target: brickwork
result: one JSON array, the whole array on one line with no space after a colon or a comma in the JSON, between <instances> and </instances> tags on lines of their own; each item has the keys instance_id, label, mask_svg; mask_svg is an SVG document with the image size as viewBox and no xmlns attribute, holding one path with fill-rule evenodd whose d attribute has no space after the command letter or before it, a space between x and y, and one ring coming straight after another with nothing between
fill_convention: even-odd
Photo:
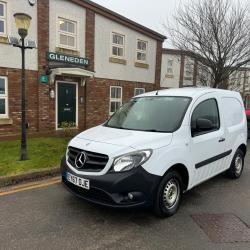
<instances>
[{"instance_id":1,"label":"brickwork","mask_svg":"<svg viewBox=\"0 0 250 250\"><path fill-rule=\"evenodd\" d=\"M86 39L86 57L90 59L90 65L88 66L88 70L93 71L94 71L94 61L95 43L95 14L92 10L86 9L86 31L85 35Z\"/></svg>"},{"instance_id":2,"label":"brickwork","mask_svg":"<svg viewBox=\"0 0 250 250\"><path fill-rule=\"evenodd\" d=\"M110 90L110 86L122 86L122 99L124 103L134 96L134 88L145 88L146 92L154 90L155 86L152 84L131 82L107 79L94 78L88 80L86 87L86 93L87 99L86 108L87 106L86 113L86 128L92 127L102 123L109 117L109 112Z\"/></svg>"},{"instance_id":3,"label":"brickwork","mask_svg":"<svg viewBox=\"0 0 250 250\"><path fill-rule=\"evenodd\" d=\"M39 0L37 3L38 31L39 29L38 36L38 72L39 76L40 75L45 73L43 66L47 63L45 55L48 50L49 52L49 0ZM38 84L38 93L39 93L38 97L39 103L37 111L39 115L38 116L38 127L39 131L52 129L55 128L54 112L50 106L51 104L53 108L53 101L49 97L49 90L50 90L48 85L36 83Z\"/></svg>"},{"instance_id":4,"label":"brickwork","mask_svg":"<svg viewBox=\"0 0 250 250\"><path fill-rule=\"evenodd\" d=\"M161 75L162 58L162 43L161 41L157 41L157 46L156 57L156 61L155 78L155 88L156 90L160 89Z\"/></svg>"},{"instance_id":5,"label":"brickwork","mask_svg":"<svg viewBox=\"0 0 250 250\"><path fill-rule=\"evenodd\" d=\"M185 55L183 54L181 54L181 59L180 74L179 87L183 87L184 75L184 71L185 59Z\"/></svg>"},{"instance_id":6,"label":"brickwork","mask_svg":"<svg viewBox=\"0 0 250 250\"><path fill-rule=\"evenodd\" d=\"M9 117L13 122L13 124L5 125L0 125L0 135L4 135L8 134L17 133L20 131L21 121L21 98L20 94L21 84L21 70L15 69L4 68L0 68L0 76L8 76L8 93L9 99L8 97L9 107ZM27 120L28 124L29 122L29 127L28 131L36 131L38 126L37 121L38 116L37 109L38 104L37 99L38 101L37 78L37 71L32 71L26 70L26 90Z\"/></svg>"}]
</instances>

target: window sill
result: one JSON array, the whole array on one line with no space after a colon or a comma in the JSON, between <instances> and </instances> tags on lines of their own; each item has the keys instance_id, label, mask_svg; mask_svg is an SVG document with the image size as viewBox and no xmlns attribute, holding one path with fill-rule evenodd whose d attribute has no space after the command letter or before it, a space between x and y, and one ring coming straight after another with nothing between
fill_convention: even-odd
<instances>
[{"instance_id":1,"label":"window sill","mask_svg":"<svg viewBox=\"0 0 250 250\"><path fill-rule=\"evenodd\" d=\"M9 44L8 37L0 35L0 43L7 44Z\"/></svg>"},{"instance_id":2,"label":"window sill","mask_svg":"<svg viewBox=\"0 0 250 250\"><path fill-rule=\"evenodd\" d=\"M184 80L193 80L193 78L191 77L184 77Z\"/></svg>"},{"instance_id":3,"label":"window sill","mask_svg":"<svg viewBox=\"0 0 250 250\"><path fill-rule=\"evenodd\" d=\"M114 63L125 65L127 64L127 61L124 59L117 58L113 57L110 57L109 60L109 62Z\"/></svg>"},{"instance_id":4,"label":"window sill","mask_svg":"<svg viewBox=\"0 0 250 250\"><path fill-rule=\"evenodd\" d=\"M76 56L80 56L80 52L76 50L63 48L59 47L56 47L55 52L60 53L72 55Z\"/></svg>"},{"instance_id":5,"label":"window sill","mask_svg":"<svg viewBox=\"0 0 250 250\"><path fill-rule=\"evenodd\" d=\"M135 67L137 67L147 69L149 68L149 64L145 63L137 62L135 62Z\"/></svg>"},{"instance_id":6,"label":"window sill","mask_svg":"<svg viewBox=\"0 0 250 250\"><path fill-rule=\"evenodd\" d=\"M0 118L0 125L12 125L13 124L13 120L9 118Z\"/></svg>"},{"instance_id":7,"label":"window sill","mask_svg":"<svg viewBox=\"0 0 250 250\"><path fill-rule=\"evenodd\" d=\"M166 74L165 77L168 78L174 78L174 75Z\"/></svg>"}]
</instances>

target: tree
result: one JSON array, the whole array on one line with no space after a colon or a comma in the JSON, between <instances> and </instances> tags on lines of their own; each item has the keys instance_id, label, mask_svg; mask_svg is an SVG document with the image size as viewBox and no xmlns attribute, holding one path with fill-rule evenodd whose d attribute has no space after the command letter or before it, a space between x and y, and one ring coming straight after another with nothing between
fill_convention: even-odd
<instances>
[{"instance_id":1,"label":"tree","mask_svg":"<svg viewBox=\"0 0 250 250\"><path fill-rule=\"evenodd\" d=\"M227 87L228 80L231 74L250 62L250 29L249 4L235 3L231 0L195 0L185 5L181 5L174 16L175 22L173 26L165 25L168 31L171 40L174 46L186 52L190 52L198 60L203 64L211 69L211 78L212 80L211 87L217 88L218 87L223 88Z\"/></svg>"}]
</instances>

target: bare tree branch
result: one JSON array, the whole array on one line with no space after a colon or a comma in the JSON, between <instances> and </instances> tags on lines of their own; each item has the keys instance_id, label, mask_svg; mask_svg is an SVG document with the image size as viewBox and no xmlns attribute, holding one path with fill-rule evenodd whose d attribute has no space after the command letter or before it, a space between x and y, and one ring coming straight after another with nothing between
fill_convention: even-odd
<instances>
[{"instance_id":1,"label":"bare tree branch","mask_svg":"<svg viewBox=\"0 0 250 250\"><path fill-rule=\"evenodd\" d=\"M211 87L225 87L231 74L250 62L250 21L249 2L246 6L241 3L230 0L196 0L180 7L174 16L175 24L173 25L165 25L170 37L174 46L182 50L192 53L194 57L203 62L203 64L211 69Z\"/></svg>"}]
</instances>

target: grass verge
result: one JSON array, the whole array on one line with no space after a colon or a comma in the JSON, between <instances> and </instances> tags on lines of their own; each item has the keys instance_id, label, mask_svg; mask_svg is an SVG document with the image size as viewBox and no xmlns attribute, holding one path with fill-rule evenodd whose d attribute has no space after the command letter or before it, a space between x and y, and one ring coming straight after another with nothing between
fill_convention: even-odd
<instances>
[{"instance_id":1,"label":"grass verge","mask_svg":"<svg viewBox=\"0 0 250 250\"><path fill-rule=\"evenodd\" d=\"M20 141L0 141L0 176L8 176L20 174L48 168L56 167L60 165L60 161L65 152L67 144L68 144L69 138L58 138L53 137L49 138L34 138L28 139L28 155L29 159L26 161L19 161L20 149Z\"/></svg>"}]
</instances>

